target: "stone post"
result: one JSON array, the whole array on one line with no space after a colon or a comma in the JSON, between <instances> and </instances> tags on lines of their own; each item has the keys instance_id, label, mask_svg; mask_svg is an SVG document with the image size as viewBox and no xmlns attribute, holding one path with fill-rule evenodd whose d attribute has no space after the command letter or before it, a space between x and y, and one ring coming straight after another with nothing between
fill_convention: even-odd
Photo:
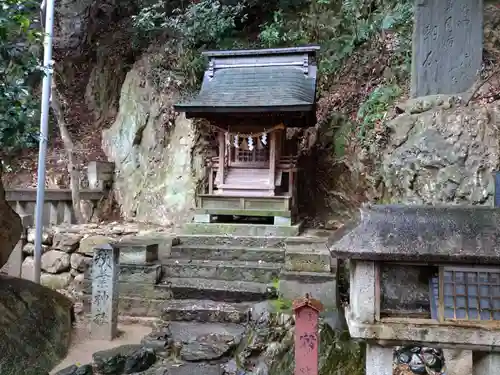
<instances>
[{"instance_id":1,"label":"stone post","mask_svg":"<svg viewBox=\"0 0 500 375\"><path fill-rule=\"evenodd\" d=\"M392 347L384 347L376 345L367 344L366 349L366 375L393 375L393 357L394 355Z\"/></svg>"},{"instance_id":2,"label":"stone post","mask_svg":"<svg viewBox=\"0 0 500 375\"><path fill-rule=\"evenodd\" d=\"M27 229L33 225L33 216L26 214L20 214L22 226L21 236L15 247L11 253L7 262L1 270L6 273L10 276L20 278L23 259L22 250L26 243L27 237Z\"/></svg>"},{"instance_id":3,"label":"stone post","mask_svg":"<svg viewBox=\"0 0 500 375\"><path fill-rule=\"evenodd\" d=\"M88 164L87 169L87 175L90 189L100 189L98 190L108 189L112 183L113 179L114 171L114 163L110 162L97 161L93 161Z\"/></svg>"},{"instance_id":4,"label":"stone post","mask_svg":"<svg viewBox=\"0 0 500 375\"><path fill-rule=\"evenodd\" d=\"M318 327L319 313L322 311L323 307L319 301L312 299L306 294L305 298L301 298L293 302L293 308L295 316L295 375L318 375L319 371L318 366L319 343L320 339L318 335Z\"/></svg>"},{"instance_id":5,"label":"stone post","mask_svg":"<svg viewBox=\"0 0 500 375\"><path fill-rule=\"evenodd\" d=\"M483 35L483 0L416 0L413 39L412 70L411 79L411 97L417 97L438 94L459 94L469 90L477 79L482 65Z\"/></svg>"},{"instance_id":6,"label":"stone post","mask_svg":"<svg viewBox=\"0 0 500 375\"><path fill-rule=\"evenodd\" d=\"M119 249L110 245L102 245L94 248L92 268L91 276L92 280L91 321L91 338L98 339L113 340L117 335L118 309L118 296L119 258Z\"/></svg>"},{"instance_id":7,"label":"stone post","mask_svg":"<svg viewBox=\"0 0 500 375\"><path fill-rule=\"evenodd\" d=\"M491 353L477 352L473 352L473 375L496 375L500 374L500 353Z\"/></svg>"}]
</instances>

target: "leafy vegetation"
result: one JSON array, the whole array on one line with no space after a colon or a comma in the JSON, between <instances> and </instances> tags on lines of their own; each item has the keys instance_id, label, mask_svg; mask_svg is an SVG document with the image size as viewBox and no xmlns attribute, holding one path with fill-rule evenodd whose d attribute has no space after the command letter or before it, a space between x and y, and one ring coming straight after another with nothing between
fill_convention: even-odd
<instances>
[{"instance_id":1,"label":"leafy vegetation","mask_svg":"<svg viewBox=\"0 0 500 375\"><path fill-rule=\"evenodd\" d=\"M3 0L0 6L0 144L3 152L17 148L31 145L36 140L33 136L33 128L38 118L37 114L38 104L33 92L33 85L40 74L38 58L40 50L39 51L40 34L34 26L38 21L34 15L39 4L31 0Z\"/></svg>"},{"instance_id":2,"label":"leafy vegetation","mask_svg":"<svg viewBox=\"0 0 500 375\"><path fill-rule=\"evenodd\" d=\"M201 0L191 2L184 6L180 3L159 0L144 7L134 19L137 32L144 37L156 37L162 33L170 36L167 49L171 60L174 55L176 60L164 64L166 69L180 76L186 87L196 87L200 81L205 63L200 54L201 50L250 47L265 48L312 44L319 44L321 48L319 63L319 96L327 94L341 74L347 60L358 51L367 48L381 48L389 51L383 80L379 82L366 93L366 101L357 107L357 116L353 119L360 124L354 128L359 138L364 138L384 117L389 106L404 91L410 68L412 17L412 0L276 0L268 2L253 0ZM367 54L356 63L369 66L372 62ZM378 40L378 45L368 45Z\"/></svg>"}]
</instances>

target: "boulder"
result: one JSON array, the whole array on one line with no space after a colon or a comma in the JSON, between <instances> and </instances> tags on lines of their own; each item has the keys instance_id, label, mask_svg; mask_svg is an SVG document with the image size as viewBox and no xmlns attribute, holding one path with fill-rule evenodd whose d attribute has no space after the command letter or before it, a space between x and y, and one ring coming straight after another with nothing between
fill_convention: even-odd
<instances>
[{"instance_id":1,"label":"boulder","mask_svg":"<svg viewBox=\"0 0 500 375\"><path fill-rule=\"evenodd\" d=\"M93 368L96 373L102 375L112 375L131 374L147 370L156 362L156 355L154 350L137 345L123 345L112 349L100 351L93 354Z\"/></svg>"},{"instance_id":2,"label":"boulder","mask_svg":"<svg viewBox=\"0 0 500 375\"><path fill-rule=\"evenodd\" d=\"M42 285L54 290L57 290L67 288L70 284L72 280L72 275L68 272L62 272L64 273L56 274L46 273L42 273L40 281Z\"/></svg>"},{"instance_id":3,"label":"boulder","mask_svg":"<svg viewBox=\"0 0 500 375\"><path fill-rule=\"evenodd\" d=\"M5 200L5 192L1 180L1 170L0 172L0 268L6 264L13 249L20 238L22 230L22 224L19 216Z\"/></svg>"},{"instance_id":4,"label":"boulder","mask_svg":"<svg viewBox=\"0 0 500 375\"><path fill-rule=\"evenodd\" d=\"M51 250L41 255L41 267L44 271L55 274L61 272L68 271L70 267L70 255L62 251L55 250Z\"/></svg>"},{"instance_id":5,"label":"boulder","mask_svg":"<svg viewBox=\"0 0 500 375\"><path fill-rule=\"evenodd\" d=\"M80 366L72 365L59 371L53 375L93 375L93 373L92 366L88 364Z\"/></svg>"},{"instance_id":6,"label":"boulder","mask_svg":"<svg viewBox=\"0 0 500 375\"><path fill-rule=\"evenodd\" d=\"M89 267L92 262L92 258L76 253L72 253L70 259L71 268L80 272L85 272Z\"/></svg>"},{"instance_id":7,"label":"boulder","mask_svg":"<svg viewBox=\"0 0 500 375\"><path fill-rule=\"evenodd\" d=\"M229 353L232 349L238 345L240 341L240 337L227 334L222 334L212 333L214 334L200 335L195 339L183 344L180 354L182 359L186 361L216 360Z\"/></svg>"},{"instance_id":8,"label":"boulder","mask_svg":"<svg viewBox=\"0 0 500 375\"><path fill-rule=\"evenodd\" d=\"M51 246L52 244L54 234L53 231L49 228L44 228L42 232L42 244L44 245ZM35 240L36 234L35 228L31 227L33 228L28 228L27 235L27 241L30 243L34 244Z\"/></svg>"},{"instance_id":9,"label":"boulder","mask_svg":"<svg viewBox=\"0 0 500 375\"><path fill-rule=\"evenodd\" d=\"M34 255L35 247L34 243L29 243L29 242L24 245L22 250L24 254L31 256L33 256ZM42 254L50 250L50 247L46 245L42 245L41 248L41 250Z\"/></svg>"},{"instance_id":10,"label":"boulder","mask_svg":"<svg viewBox=\"0 0 500 375\"><path fill-rule=\"evenodd\" d=\"M82 235L71 233L56 233L53 239L53 243L52 248L58 250L70 253L76 250L79 246L80 241L83 237Z\"/></svg>"},{"instance_id":11,"label":"boulder","mask_svg":"<svg viewBox=\"0 0 500 375\"><path fill-rule=\"evenodd\" d=\"M84 254L89 256L93 256L93 251L96 246L100 246L117 242L112 238L107 236L99 235L94 235L82 239L79 246L78 253Z\"/></svg>"},{"instance_id":12,"label":"boulder","mask_svg":"<svg viewBox=\"0 0 500 375\"><path fill-rule=\"evenodd\" d=\"M40 285L27 280L0 275L0 354L1 375L35 375L44 374L51 370L66 356L70 343L72 324L72 303L69 299L58 293Z\"/></svg>"}]
</instances>

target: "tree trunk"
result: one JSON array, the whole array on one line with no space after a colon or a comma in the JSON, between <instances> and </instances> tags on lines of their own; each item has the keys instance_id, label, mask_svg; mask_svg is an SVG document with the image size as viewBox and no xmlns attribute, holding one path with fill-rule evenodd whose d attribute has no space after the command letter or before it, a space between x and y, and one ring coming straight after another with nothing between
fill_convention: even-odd
<instances>
[{"instance_id":1,"label":"tree trunk","mask_svg":"<svg viewBox=\"0 0 500 375\"><path fill-rule=\"evenodd\" d=\"M70 177L70 184L72 200L72 204L76 219L78 223L84 223L85 220L82 213L80 202L80 171L77 164L74 146L66 124L63 110L61 96L57 88L54 77L52 80L51 101L51 107L55 115L58 126L66 153L68 157L68 162L67 167Z\"/></svg>"}]
</instances>

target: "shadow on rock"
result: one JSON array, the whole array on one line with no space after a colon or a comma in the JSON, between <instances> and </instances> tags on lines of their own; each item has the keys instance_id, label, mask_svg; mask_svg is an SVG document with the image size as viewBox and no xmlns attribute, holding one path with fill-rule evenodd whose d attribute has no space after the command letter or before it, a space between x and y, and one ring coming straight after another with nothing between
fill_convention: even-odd
<instances>
[{"instance_id":1,"label":"shadow on rock","mask_svg":"<svg viewBox=\"0 0 500 375\"><path fill-rule=\"evenodd\" d=\"M38 375L45 374L66 356L70 343L72 324L72 302L62 295L50 289L26 280L0 275L0 354L0 374L5 375Z\"/></svg>"}]
</instances>

